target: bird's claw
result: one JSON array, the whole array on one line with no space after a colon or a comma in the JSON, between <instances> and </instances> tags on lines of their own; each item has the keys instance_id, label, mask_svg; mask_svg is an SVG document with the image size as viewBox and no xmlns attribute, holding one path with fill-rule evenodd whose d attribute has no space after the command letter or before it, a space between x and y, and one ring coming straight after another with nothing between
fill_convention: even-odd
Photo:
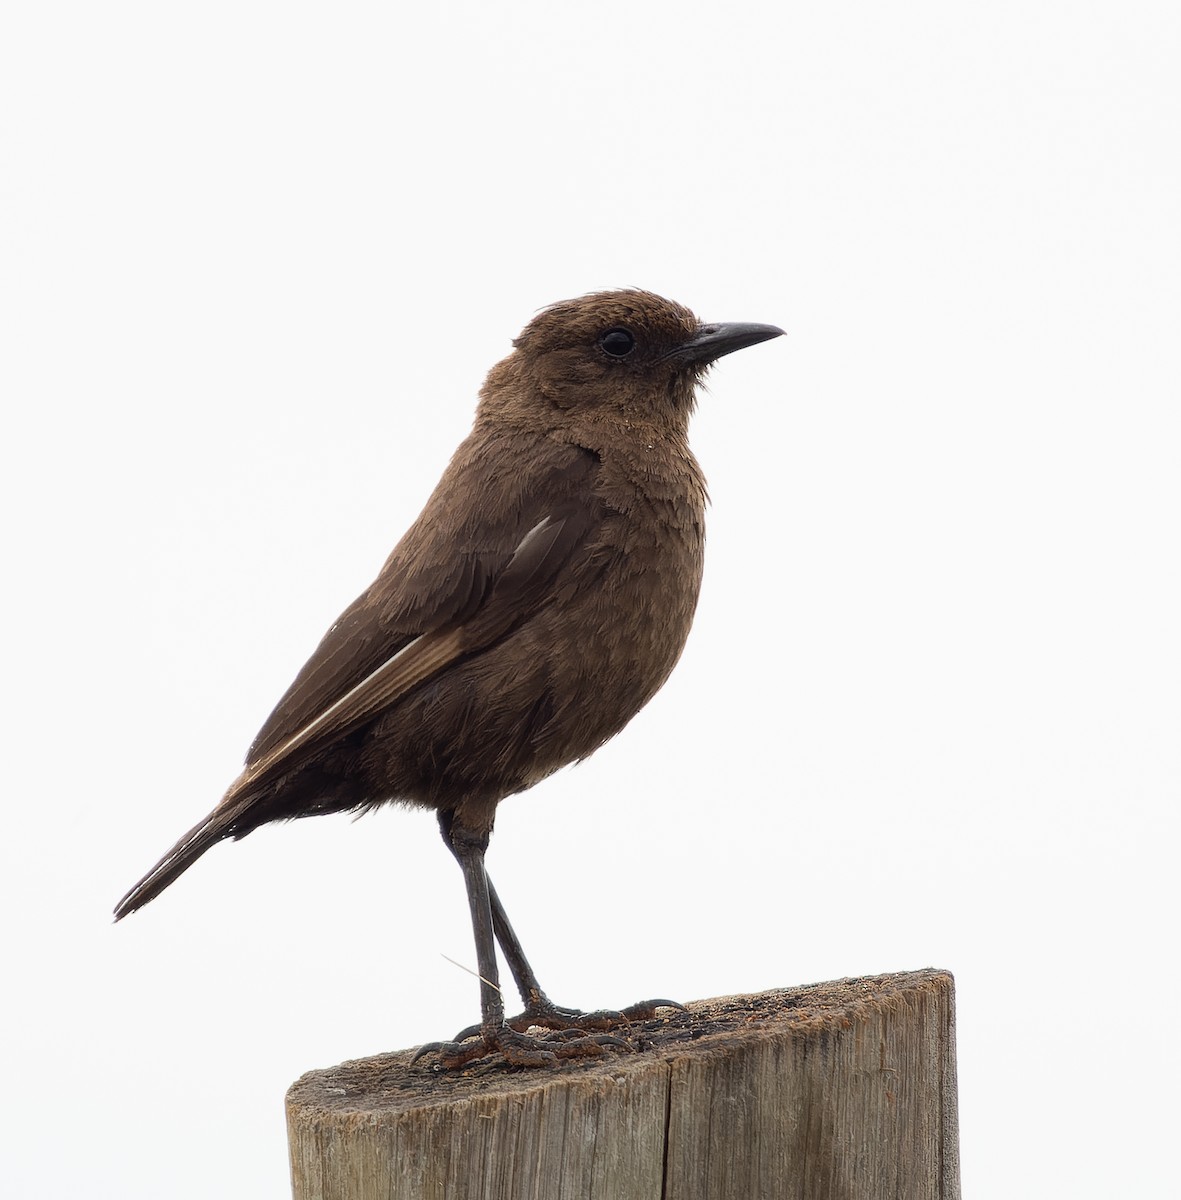
<instances>
[{"instance_id":1,"label":"bird's claw","mask_svg":"<svg viewBox=\"0 0 1181 1200\"><path fill-rule=\"evenodd\" d=\"M620 1010L599 1010L588 1012L555 1004L544 996L540 1001L532 1003L521 1013L504 1021L508 1028L523 1034L531 1028L540 1028L553 1031L596 1032L607 1031L637 1022L653 1019L659 1008L670 1008L680 1011L687 1011L682 1004L668 999L654 999L636 1003ZM461 1043L480 1034L482 1026L477 1023L466 1028L456 1035L454 1042Z\"/></svg>"},{"instance_id":2,"label":"bird's claw","mask_svg":"<svg viewBox=\"0 0 1181 1200\"><path fill-rule=\"evenodd\" d=\"M669 1008L682 1012L689 1011L686 1006L678 1002L667 999L653 999L645 1001L638 1002L622 1010L624 1018L630 1022L649 1020L655 1017L659 1008Z\"/></svg>"},{"instance_id":3,"label":"bird's claw","mask_svg":"<svg viewBox=\"0 0 1181 1200\"><path fill-rule=\"evenodd\" d=\"M531 1027L561 1030L606 1031L637 1022L654 1018L658 1008L665 1007L685 1011L684 1006L671 1000L655 999L636 1003L620 1010L599 1010L588 1012L557 1005L543 997L540 1002L533 1003L522 1013L505 1022L511 1028L522 1033Z\"/></svg>"},{"instance_id":4,"label":"bird's claw","mask_svg":"<svg viewBox=\"0 0 1181 1200\"><path fill-rule=\"evenodd\" d=\"M620 1010L600 1010L588 1012L557 1005L543 995L522 1013L489 1032L480 1024L471 1025L458 1033L453 1041L430 1043L418 1048L411 1061L416 1062L429 1055L437 1055L440 1068L454 1069L499 1052L508 1064L519 1066L549 1066L558 1060L598 1055L613 1049L634 1050L629 1042L608 1032L626 1025L655 1018L658 1008L669 1008L686 1012L684 1005L665 999L655 999L639 1002ZM548 1031L543 1037L529 1036L529 1029L542 1029Z\"/></svg>"},{"instance_id":5,"label":"bird's claw","mask_svg":"<svg viewBox=\"0 0 1181 1200\"><path fill-rule=\"evenodd\" d=\"M444 1069L455 1069L494 1054L501 1054L507 1064L525 1067L552 1065L559 1060L601 1055L614 1048L631 1051L631 1045L623 1039L607 1034L587 1034L580 1028L563 1028L552 1031L543 1038L536 1038L505 1025L485 1033L479 1026L461 1032L455 1041L429 1043L419 1048L411 1059L412 1064L429 1055L437 1055L439 1066Z\"/></svg>"}]
</instances>

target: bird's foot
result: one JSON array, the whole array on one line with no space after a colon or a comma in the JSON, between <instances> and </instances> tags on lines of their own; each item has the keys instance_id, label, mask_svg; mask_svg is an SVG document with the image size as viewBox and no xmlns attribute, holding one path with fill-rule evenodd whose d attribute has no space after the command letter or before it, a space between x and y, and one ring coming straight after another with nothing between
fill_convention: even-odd
<instances>
[{"instance_id":1,"label":"bird's foot","mask_svg":"<svg viewBox=\"0 0 1181 1200\"><path fill-rule=\"evenodd\" d=\"M506 1022L510 1028L523 1032L531 1027L559 1030L572 1029L590 1031L605 1031L654 1018L659 1008L670 1008L685 1011L683 1005L667 999L654 999L635 1003L621 1010L599 1010L587 1012L554 1004L544 995L528 1005L524 1012Z\"/></svg>"},{"instance_id":2,"label":"bird's foot","mask_svg":"<svg viewBox=\"0 0 1181 1200\"><path fill-rule=\"evenodd\" d=\"M659 1007L686 1011L683 1005L667 999L656 999L639 1002L621 1010L599 1010L588 1012L555 1004L543 994L530 1001L524 1012L506 1020L505 1025L510 1029L523 1034L531 1028L546 1029L566 1034L576 1034L580 1032L603 1032L617 1029L623 1026L654 1018ZM461 1042L480 1034L482 1026L476 1023L457 1034L456 1041Z\"/></svg>"},{"instance_id":3,"label":"bird's foot","mask_svg":"<svg viewBox=\"0 0 1181 1200\"><path fill-rule=\"evenodd\" d=\"M555 1028L543 1038L533 1037L506 1024L488 1030L475 1026L460 1032L455 1041L430 1043L419 1048L411 1060L415 1062L428 1055L438 1055L438 1065L444 1069L455 1069L494 1054L500 1054L509 1065L526 1067L553 1065L560 1060L587 1057L603 1054L612 1049L632 1050L630 1044L620 1038L604 1033L587 1034L583 1029L575 1027Z\"/></svg>"}]
</instances>

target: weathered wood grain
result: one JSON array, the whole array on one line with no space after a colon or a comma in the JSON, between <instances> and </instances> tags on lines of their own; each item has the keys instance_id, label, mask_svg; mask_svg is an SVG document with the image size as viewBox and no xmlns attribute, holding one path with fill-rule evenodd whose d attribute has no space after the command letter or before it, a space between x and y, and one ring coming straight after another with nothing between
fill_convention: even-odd
<instances>
[{"instance_id":1,"label":"weathered wood grain","mask_svg":"<svg viewBox=\"0 0 1181 1200\"><path fill-rule=\"evenodd\" d=\"M427 1061L411 1067L411 1051L365 1059L306 1074L290 1089L286 1103L295 1200L796 1200L959 1200L953 980L946 972L926 970L695 1002L687 1012L630 1027L637 1052L525 1071L488 1063L453 1073L436 1073Z\"/></svg>"}]
</instances>

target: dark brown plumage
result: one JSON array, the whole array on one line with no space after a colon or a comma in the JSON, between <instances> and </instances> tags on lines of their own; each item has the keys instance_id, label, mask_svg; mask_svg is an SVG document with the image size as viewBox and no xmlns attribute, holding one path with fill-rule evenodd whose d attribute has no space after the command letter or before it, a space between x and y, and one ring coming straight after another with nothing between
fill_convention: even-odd
<instances>
[{"instance_id":1,"label":"dark brown plumage","mask_svg":"<svg viewBox=\"0 0 1181 1200\"><path fill-rule=\"evenodd\" d=\"M696 604L702 569L706 485L686 439L697 384L709 362L783 332L765 325L703 325L682 306L638 290L595 294L545 309L528 325L484 383L472 433L460 446L419 518L400 541L373 584L335 622L248 750L245 769L213 812L185 836L116 906L116 920L151 901L218 840L241 837L267 822L401 801L436 808L445 839L465 873L483 981L480 1036L436 1048L451 1065L497 1048L515 1063L535 1063L599 1048L609 1036L552 1041L524 1036L527 1026L600 1028L608 1018L555 1008L541 992L484 871L483 859L498 802L591 752L619 731L664 683L683 649ZM523 1016L506 1025L496 978L495 934L527 1004Z\"/></svg>"}]
</instances>

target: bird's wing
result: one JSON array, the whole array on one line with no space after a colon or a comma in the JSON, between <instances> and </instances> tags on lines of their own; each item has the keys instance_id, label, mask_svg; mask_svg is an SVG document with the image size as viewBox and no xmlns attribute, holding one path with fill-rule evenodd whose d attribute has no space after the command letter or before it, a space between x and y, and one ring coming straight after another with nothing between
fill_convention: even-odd
<instances>
[{"instance_id":1,"label":"bird's wing","mask_svg":"<svg viewBox=\"0 0 1181 1200\"><path fill-rule=\"evenodd\" d=\"M506 506L490 502L498 498L474 493L487 532L489 508L507 514L481 547L472 544L459 529L453 531L466 548L452 549L450 562L419 553L416 539L436 552L454 524L429 506L386 564L377 581L334 624L250 747L245 769L222 801L223 806L295 767L309 755L364 725L412 689L458 660L488 648L537 610L558 572L603 517L590 485L598 459L572 447L563 447L559 458L514 483L515 503Z\"/></svg>"},{"instance_id":2,"label":"bird's wing","mask_svg":"<svg viewBox=\"0 0 1181 1200\"><path fill-rule=\"evenodd\" d=\"M371 586L334 623L264 724L247 752L247 767L261 760L296 733L329 709L372 673L412 643L424 630L411 622L392 623L384 619L380 606L375 603Z\"/></svg>"}]
</instances>

